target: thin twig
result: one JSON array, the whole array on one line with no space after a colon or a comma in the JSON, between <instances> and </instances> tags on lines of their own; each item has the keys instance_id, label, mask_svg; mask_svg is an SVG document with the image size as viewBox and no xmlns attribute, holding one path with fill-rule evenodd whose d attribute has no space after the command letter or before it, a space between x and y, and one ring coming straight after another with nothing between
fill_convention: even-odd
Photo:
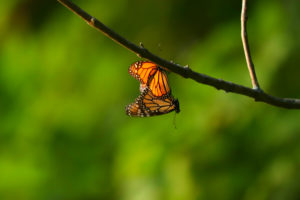
<instances>
[{"instance_id":1,"label":"thin twig","mask_svg":"<svg viewBox=\"0 0 300 200\"><path fill-rule=\"evenodd\" d=\"M200 83L212 86L218 89L224 90L226 92L230 92L244 95L252 98L256 101L264 102L271 105L285 108L294 109L300 109L300 99L280 98L272 96L267 94L261 90L253 89L224 80L214 78L207 75L195 72L188 67L173 63L166 60L157 56L150 52L142 46L138 46L127 40L106 26L95 18L91 16L87 13L81 9L69 0L57 0L62 4L73 12L81 17L90 25L94 28L100 31L108 37L135 53L140 57L145 58L155 63L168 69L169 70L182 76L185 78L190 78Z\"/></svg>"},{"instance_id":2,"label":"thin twig","mask_svg":"<svg viewBox=\"0 0 300 200\"><path fill-rule=\"evenodd\" d=\"M252 83L253 89L261 90L257 79L253 62L251 56L249 44L248 40L247 29L247 22L248 18L247 13L247 0L242 0L242 4L241 21L241 34L244 51L247 64L248 68Z\"/></svg>"}]
</instances>

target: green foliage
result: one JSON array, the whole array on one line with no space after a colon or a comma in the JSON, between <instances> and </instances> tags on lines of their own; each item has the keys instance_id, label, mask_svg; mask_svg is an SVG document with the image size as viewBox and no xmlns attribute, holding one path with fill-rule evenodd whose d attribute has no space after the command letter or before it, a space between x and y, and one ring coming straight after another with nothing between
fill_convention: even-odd
<instances>
[{"instance_id":1,"label":"green foliage","mask_svg":"<svg viewBox=\"0 0 300 200\"><path fill-rule=\"evenodd\" d=\"M299 173L300 161L300 112L270 106L236 94L228 94L170 73L169 77L173 93L180 101L181 111L176 117L174 126L174 114L150 118L131 118L125 115L124 105L131 103L139 94L139 84L127 72L129 65L139 58L91 28L79 18L55 1L10 0L0 6L0 199L8 200L59 199L113 199L136 200L236 199L253 200L276 199L280 200L297 199L300 195ZM183 65L188 64L195 70L219 78L250 86L250 80L245 62L240 39L240 2L215 0L211 1L182 0L146 1L133 0L127 1L119 0L105 1L74 1L81 7L130 40L136 43L143 42L148 49L167 59L173 60ZM249 38L259 80L263 89L272 94L284 97L299 97L300 77L299 58L300 38L298 1L267 1L249 1Z\"/></svg>"}]
</instances>

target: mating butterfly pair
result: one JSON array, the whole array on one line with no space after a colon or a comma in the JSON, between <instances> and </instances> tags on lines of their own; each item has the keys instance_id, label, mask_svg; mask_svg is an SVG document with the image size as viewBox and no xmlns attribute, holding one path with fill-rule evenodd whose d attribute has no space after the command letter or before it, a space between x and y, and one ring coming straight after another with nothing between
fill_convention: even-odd
<instances>
[{"instance_id":1,"label":"mating butterfly pair","mask_svg":"<svg viewBox=\"0 0 300 200\"><path fill-rule=\"evenodd\" d=\"M139 61L132 64L129 69L129 74L135 78L140 81L140 97L136 98L135 102L126 106L126 114L130 116L142 117L146 117L160 115L168 113L175 110L176 113L180 112L179 107L179 101L172 96L170 86L169 87L167 76L165 71L154 63L149 61Z\"/></svg>"}]
</instances>

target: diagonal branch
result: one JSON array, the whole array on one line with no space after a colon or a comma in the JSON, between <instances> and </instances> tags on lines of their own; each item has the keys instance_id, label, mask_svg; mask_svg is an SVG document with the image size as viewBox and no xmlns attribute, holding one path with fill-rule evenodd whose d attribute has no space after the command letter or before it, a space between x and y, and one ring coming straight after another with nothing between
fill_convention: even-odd
<instances>
[{"instance_id":1,"label":"diagonal branch","mask_svg":"<svg viewBox=\"0 0 300 200\"><path fill-rule=\"evenodd\" d=\"M260 89L259 84L257 79L253 62L251 56L249 44L248 40L247 29L247 25L246 27L248 17L247 14L247 0L242 0L242 4L241 21L241 34L244 51L247 64L248 68L252 83L253 89L261 90Z\"/></svg>"},{"instance_id":2,"label":"diagonal branch","mask_svg":"<svg viewBox=\"0 0 300 200\"><path fill-rule=\"evenodd\" d=\"M192 70L188 67L184 67L178 64L173 63L166 60L150 52L146 49L142 45L138 46L124 38L106 26L98 20L87 13L70 1L68 0L57 0L62 4L73 12L78 15L86 21L89 25L103 33L105 35L121 45L135 53L140 57L145 58L157 64L166 68L171 71L180 75L185 78L190 78L200 83L212 86L217 89L221 89L226 92L230 92L239 94L247 96L252 98L256 101L264 102L271 105L285 108L294 109L300 109L300 99L280 98L272 96L266 93L261 90L253 89L224 80L214 78L207 75L196 72Z\"/></svg>"}]
</instances>

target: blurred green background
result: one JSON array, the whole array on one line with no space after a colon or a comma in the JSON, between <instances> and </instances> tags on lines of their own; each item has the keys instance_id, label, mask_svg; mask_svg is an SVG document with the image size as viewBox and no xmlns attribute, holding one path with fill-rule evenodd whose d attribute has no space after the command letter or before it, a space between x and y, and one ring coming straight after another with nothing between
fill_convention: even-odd
<instances>
[{"instance_id":1,"label":"blurred green background","mask_svg":"<svg viewBox=\"0 0 300 200\"><path fill-rule=\"evenodd\" d=\"M89 27L85 22L54 0L3 0L0 7L0 200L13 200L117 199L126 200L231 200L235 199L252 200L283 200L300 199L300 112L296 110L287 110L256 102L244 96L223 92L170 73L169 78L174 96L180 100L181 111L176 117L174 126L174 113L151 118L131 118L125 115L124 107L139 95L139 83L127 73L129 65L140 58ZM247 86L251 84L244 58L240 36L240 15L241 1L231 0L224 1L220 0L203 1L195 0L84 0L75 0L79 6L128 39L136 43L143 42L146 48L162 57L184 65L189 64L193 70ZM300 98L300 55L300 2L296 0L251 0L249 4L249 38L258 77L263 90L276 96Z\"/></svg>"}]
</instances>

